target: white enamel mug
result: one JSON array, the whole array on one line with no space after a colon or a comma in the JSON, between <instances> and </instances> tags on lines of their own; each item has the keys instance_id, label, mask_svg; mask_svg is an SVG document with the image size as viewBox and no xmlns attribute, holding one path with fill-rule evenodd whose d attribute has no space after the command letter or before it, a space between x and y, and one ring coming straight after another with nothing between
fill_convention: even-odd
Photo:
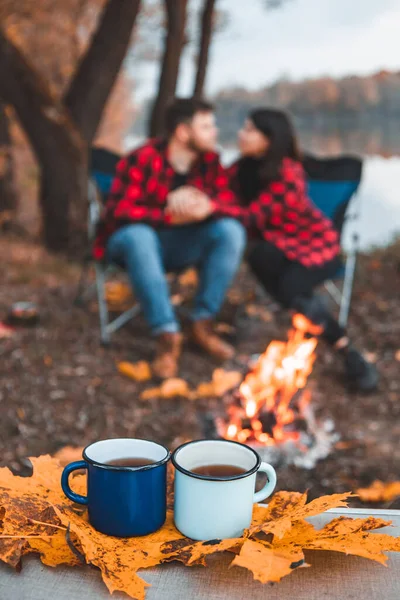
<instances>
[{"instance_id":1,"label":"white enamel mug","mask_svg":"<svg viewBox=\"0 0 400 600\"><path fill-rule=\"evenodd\" d=\"M276 485L276 473L273 467L267 463L262 462L258 454L251 448L237 442L221 440L200 440L186 443L177 448L172 455L172 462L175 468L174 522L178 530L186 536L195 540L204 540L232 538L241 536L244 530L250 526L252 518L253 504L261 501L270 496ZM206 465L231 465L245 469L243 474L224 477L213 477L192 472L192 470ZM259 492L255 493L255 485L257 472L267 473L268 481Z\"/></svg>"}]
</instances>

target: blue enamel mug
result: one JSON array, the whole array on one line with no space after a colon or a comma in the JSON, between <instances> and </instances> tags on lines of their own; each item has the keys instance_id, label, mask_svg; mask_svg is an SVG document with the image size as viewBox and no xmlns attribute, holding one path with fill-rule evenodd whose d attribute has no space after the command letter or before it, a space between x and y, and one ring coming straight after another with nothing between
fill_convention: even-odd
<instances>
[{"instance_id":1,"label":"blue enamel mug","mask_svg":"<svg viewBox=\"0 0 400 600\"><path fill-rule=\"evenodd\" d=\"M140 439L121 438L98 441L86 447L83 452L83 460L70 463L63 470L61 484L64 493L71 501L88 506L89 521L95 529L105 534L118 537L127 537L147 535L156 531L164 524L166 516L166 498L167 464L170 458L170 453L168 449L154 442ZM87 469L87 497L72 492L69 482L69 474L78 469ZM142 463L144 466L119 466L128 462Z\"/></svg>"}]
</instances>

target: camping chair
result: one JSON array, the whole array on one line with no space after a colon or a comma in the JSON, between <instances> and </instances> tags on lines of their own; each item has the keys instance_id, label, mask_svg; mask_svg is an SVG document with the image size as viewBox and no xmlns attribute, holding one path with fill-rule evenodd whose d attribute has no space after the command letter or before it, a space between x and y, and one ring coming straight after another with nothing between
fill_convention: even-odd
<instances>
[{"instance_id":1,"label":"camping chair","mask_svg":"<svg viewBox=\"0 0 400 600\"><path fill-rule=\"evenodd\" d=\"M110 190L120 156L106 149L98 147L92 149L89 167L90 175L88 183L88 239L90 247L82 272L75 301L75 305L82 305L87 291L87 274L89 267L93 264L91 250L102 209ZM121 328L142 311L138 302L130 308L111 321L109 315L106 296L106 278L117 272L125 272L122 265L95 261L94 265L95 273L95 284L90 287L96 289L99 313L101 341L104 346L110 345L111 336L114 332ZM185 315L186 311L180 306L179 311Z\"/></svg>"},{"instance_id":2,"label":"camping chair","mask_svg":"<svg viewBox=\"0 0 400 600\"><path fill-rule=\"evenodd\" d=\"M354 222L358 219L359 214L353 203L350 207L350 201L357 191L361 182L362 170L362 159L354 157L346 156L328 159L320 159L306 154L303 163L308 179L308 192L311 199L318 208L328 217L332 220L341 237L344 224L350 220ZM339 307L339 324L344 327L347 325L351 302L356 262L359 245L359 236L356 230L352 235L352 245L347 255L343 266L333 280L326 281L324 285L328 292ZM336 284L338 280L343 280L342 289Z\"/></svg>"},{"instance_id":3,"label":"camping chair","mask_svg":"<svg viewBox=\"0 0 400 600\"><path fill-rule=\"evenodd\" d=\"M76 303L81 304L84 297L87 272L91 262L91 249L96 233L97 226L105 200L108 196L120 156L103 148L93 148L90 157L90 175L88 183L88 236L90 251L81 275L77 294ZM107 276L122 269L117 265L104 263L96 261L94 265L95 271L95 282L98 304L101 339L103 345L109 345L111 334L122 327L140 312L140 307L138 303L122 313L112 321L110 321L106 297L105 285Z\"/></svg>"}]
</instances>

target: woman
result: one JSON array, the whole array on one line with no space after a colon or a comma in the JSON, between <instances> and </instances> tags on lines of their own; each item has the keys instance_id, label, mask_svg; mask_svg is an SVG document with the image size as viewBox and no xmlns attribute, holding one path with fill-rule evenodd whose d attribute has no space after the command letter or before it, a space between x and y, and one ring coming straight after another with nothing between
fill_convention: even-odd
<instances>
[{"instance_id":1,"label":"woman","mask_svg":"<svg viewBox=\"0 0 400 600\"><path fill-rule=\"evenodd\" d=\"M304 314L310 321L323 327L322 337L332 346L343 359L347 378L352 387L361 391L370 391L376 388L378 380L377 372L350 343L345 330L340 326L321 299L314 292L314 288L335 275L341 264L339 256L340 248L338 235L332 223L315 207L307 196L305 175L291 122L285 113L277 110L257 109L250 114L239 134L238 139L241 157L229 170L233 188L242 205L247 206L253 216L252 239L248 255L248 264L259 281L268 293L284 307Z\"/></svg>"}]
</instances>

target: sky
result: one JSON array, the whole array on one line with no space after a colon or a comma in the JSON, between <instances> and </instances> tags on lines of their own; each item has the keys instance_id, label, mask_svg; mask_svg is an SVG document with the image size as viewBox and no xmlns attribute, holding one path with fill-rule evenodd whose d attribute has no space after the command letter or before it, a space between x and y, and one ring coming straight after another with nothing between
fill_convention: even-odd
<instances>
[{"instance_id":1,"label":"sky","mask_svg":"<svg viewBox=\"0 0 400 600\"><path fill-rule=\"evenodd\" d=\"M236 85L256 89L285 77L295 80L326 75L335 77L354 74L368 74L381 69L400 70L400 0L287 0L282 8L271 11L263 9L263 0L219 0L219 6L230 14L230 21L225 30L216 35L212 45L206 92L211 96L222 88ZM141 71L141 82L137 92L142 98L153 94L157 76L157 65L147 65ZM193 79L193 59L186 56L181 69L178 90L180 94L189 94Z\"/></svg>"}]
</instances>

